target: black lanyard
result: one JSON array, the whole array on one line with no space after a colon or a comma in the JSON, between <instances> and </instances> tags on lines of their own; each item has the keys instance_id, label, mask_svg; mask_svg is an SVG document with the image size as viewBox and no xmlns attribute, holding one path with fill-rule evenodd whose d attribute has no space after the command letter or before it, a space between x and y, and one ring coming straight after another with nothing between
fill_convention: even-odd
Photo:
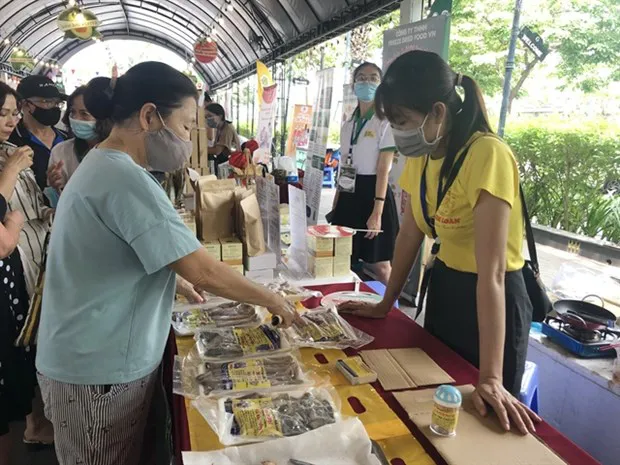
<instances>
[{"instance_id":1,"label":"black lanyard","mask_svg":"<svg viewBox=\"0 0 620 465\"><path fill-rule=\"evenodd\" d=\"M352 163L353 150L355 145L356 145L360 135L366 125L370 119L366 118L360 118L359 119L355 118L353 122L353 127L351 133L349 150L346 164L349 165Z\"/></svg>"},{"instance_id":2,"label":"black lanyard","mask_svg":"<svg viewBox=\"0 0 620 465\"><path fill-rule=\"evenodd\" d=\"M436 254L439 250L439 246L438 237L435 226L435 218L430 216L428 212L428 205L426 199L427 186L426 173L428 164L430 159L430 155L427 155L420 183L420 199L422 212L426 223L430 227L435 243L433 246L432 254ZM470 144L463 152L463 153L454 163L447 178L447 181L444 188L443 177L440 173L437 195L437 200L435 214L436 215L447 192L450 188L455 180L463 164L469 150Z\"/></svg>"}]
</instances>

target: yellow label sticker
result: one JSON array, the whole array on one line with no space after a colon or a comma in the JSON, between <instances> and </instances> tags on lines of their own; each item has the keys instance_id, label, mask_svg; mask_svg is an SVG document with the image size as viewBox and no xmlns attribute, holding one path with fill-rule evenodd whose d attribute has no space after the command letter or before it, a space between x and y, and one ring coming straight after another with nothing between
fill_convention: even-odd
<instances>
[{"instance_id":1,"label":"yellow label sticker","mask_svg":"<svg viewBox=\"0 0 620 465\"><path fill-rule=\"evenodd\" d=\"M258 399L240 399L233 401L232 408L233 414L239 427L239 431L241 436L256 438L267 437L283 437L282 428L281 423L273 407L272 398L260 398Z\"/></svg>"},{"instance_id":2,"label":"yellow label sticker","mask_svg":"<svg viewBox=\"0 0 620 465\"><path fill-rule=\"evenodd\" d=\"M352 358L347 358L342 361L355 372L358 377L364 377L368 375L372 375L375 373L358 357L350 357Z\"/></svg>"},{"instance_id":3,"label":"yellow label sticker","mask_svg":"<svg viewBox=\"0 0 620 465\"><path fill-rule=\"evenodd\" d=\"M227 368L228 377L232 382L233 390L241 390L265 388L271 387L271 383L267 377L266 371L262 360L249 360L246 361L230 363Z\"/></svg>"},{"instance_id":4,"label":"yellow label sticker","mask_svg":"<svg viewBox=\"0 0 620 465\"><path fill-rule=\"evenodd\" d=\"M236 339L244 354L254 354L258 352L270 351L276 349L273 343L266 335L261 327L255 328L234 328L233 331Z\"/></svg>"},{"instance_id":5,"label":"yellow label sticker","mask_svg":"<svg viewBox=\"0 0 620 465\"><path fill-rule=\"evenodd\" d=\"M309 339L315 342L328 340L330 341L337 340L344 336L344 333L341 326L336 323L331 323L318 325L313 322L309 322L308 324L301 326L299 333L303 339L307 340Z\"/></svg>"},{"instance_id":6,"label":"yellow label sticker","mask_svg":"<svg viewBox=\"0 0 620 465\"><path fill-rule=\"evenodd\" d=\"M377 137L376 136L376 134L374 130L366 130L364 134L364 137L373 138Z\"/></svg>"},{"instance_id":7,"label":"yellow label sticker","mask_svg":"<svg viewBox=\"0 0 620 465\"><path fill-rule=\"evenodd\" d=\"M445 434L450 435L454 433L458 422L459 408L452 408L443 406L435 403L432 413L432 424L439 428Z\"/></svg>"}]
</instances>

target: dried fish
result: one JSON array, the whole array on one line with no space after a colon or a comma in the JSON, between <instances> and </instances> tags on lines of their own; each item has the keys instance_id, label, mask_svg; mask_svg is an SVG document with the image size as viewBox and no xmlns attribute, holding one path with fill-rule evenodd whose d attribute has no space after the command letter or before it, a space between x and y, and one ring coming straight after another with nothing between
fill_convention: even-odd
<instances>
[{"instance_id":1,"label":"dried fish","mask_svg":"<svg viewBox=\"0 0 620 465\"><path fill-rule=\"evenodd\" d=\"M282 349L282 341L280 331L265 325L252 328L234 328L207 330L199 332L196 336L198 350L201 356L208 358L232 359L248 355L266 352L273 352Z\"/></svg>"}]
</instances>

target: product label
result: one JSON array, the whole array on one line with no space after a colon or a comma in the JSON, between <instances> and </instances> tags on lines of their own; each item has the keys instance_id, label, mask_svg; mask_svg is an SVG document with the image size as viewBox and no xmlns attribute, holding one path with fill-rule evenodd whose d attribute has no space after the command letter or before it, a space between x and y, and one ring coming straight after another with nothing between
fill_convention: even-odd
<instances>
[{"instance_id":1,"label":"product label","mask_svg":"<svg viewBox=\"0 0 620 465\"><path fill-rule=\"evenodd\" d=\"M457 422L458 422L459 408L446 407L435 403L432 414L432 425L436 426L438 430L447 435L453 434L456 430Z\"/></svg>"},{"instance_id":2,"label":"product label","mask_svg":"<svg viewBox=\"0 0 620 465\"><path fill-rule=\"evenodd\" d=\"M315 342L330 340L328 341L338 340L344 336L344 333L340 325L336 323L331 323L317 324L313 322L305 325L300 328L300 334L303 339L307 340L309 339Z\"/></svg>"},{"instance_id":3,"label":"product label","mask_svg":"<svg viewBox=\"0 0 620 465\"><path fill-rule=\"evenodd\" d=\"M244 354L253 354L266 351L275 350L275 347L271 340L266 335L261 327L255 328L233 328L233 332L238 343Z\"/></svg>"},{"instance_id":4,"label":"product label","mask_svg":"<svg viewBox=\"0 0 620 465\"><path fill-rule=\"evenodd\" d=\"M190 310L186 313L184 318L184 322L188 327L192 329L196 329L208 325L213 324L214 320L210 316L208 312L200 308L196 308Z\"/></svg>"},{"instance_id":5,"label":"product label","mask_svg":"<svg viewBox=\"0 0 620 465\"><path fill-rule=\"evenodd\" d=\"M273 408L272 398L261 398L257 399L234 400L232 406L232 410L239 427L241 436L258 438L265 437L283 437L282 428L277 412Z\"/></svg>"},{"instance_id":6,"label":"product label","mask_svg":"<svg viewBox=\"0 0 620 465\"><path fill-rule=\"evenodd\" d=\"M343 360L350 369L355 372L358 377L363 377L374 374L366 364L358 357L348 358Z\"/></svg>"},{"instance_id":7,"label":"product label","mask_svg":"<svg viewBox=\"0 0 620 465\"><path fill-rule=\"evenodd\" d=\"M267 388L271 387L271 383L267 377L266 371L262 360L247 360L247 361L231 363L227 365L227 377L232 383L232 390L242 390L263 388Z\"/></svg>"}]
</instances>

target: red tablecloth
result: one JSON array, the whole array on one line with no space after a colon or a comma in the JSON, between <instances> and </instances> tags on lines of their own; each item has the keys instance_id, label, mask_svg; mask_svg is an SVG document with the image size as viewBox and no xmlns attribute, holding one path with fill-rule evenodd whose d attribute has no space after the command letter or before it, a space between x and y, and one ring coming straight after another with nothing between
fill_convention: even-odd
<instances>
[{"instance_id":1,"label":"red tablecloth","mask_svg":"<svg viewBox=\"0 0 620 465\"><path fill-rule=\"evenodd\" d=\"M478 370L426 331L403 313L395 309L384 320L373 320L346 316L347 320L354 326L374 336L375 340L363 349L372 349L418 347L423 349L427 354L455 379L457 385L477 383ZM537 426L537 434L544 442L570 465L601 465L596 460L548 424L544 422ZM426 438L409 419L392 394L383 390L378 382L372 385L386 402L396 413L438 465L445 465L445 462ZM187 416L183 398L175 395L173 401L173 416L175 447L179 459L181 450L190 450ZM353 284L336 284L332 285L313 287L324 294L353 289ZM170 337L168 354L172 356L176 351L174 337ZM362 290L372 291L368 286L362 285Z\"/></svg>"}]
</instances>

